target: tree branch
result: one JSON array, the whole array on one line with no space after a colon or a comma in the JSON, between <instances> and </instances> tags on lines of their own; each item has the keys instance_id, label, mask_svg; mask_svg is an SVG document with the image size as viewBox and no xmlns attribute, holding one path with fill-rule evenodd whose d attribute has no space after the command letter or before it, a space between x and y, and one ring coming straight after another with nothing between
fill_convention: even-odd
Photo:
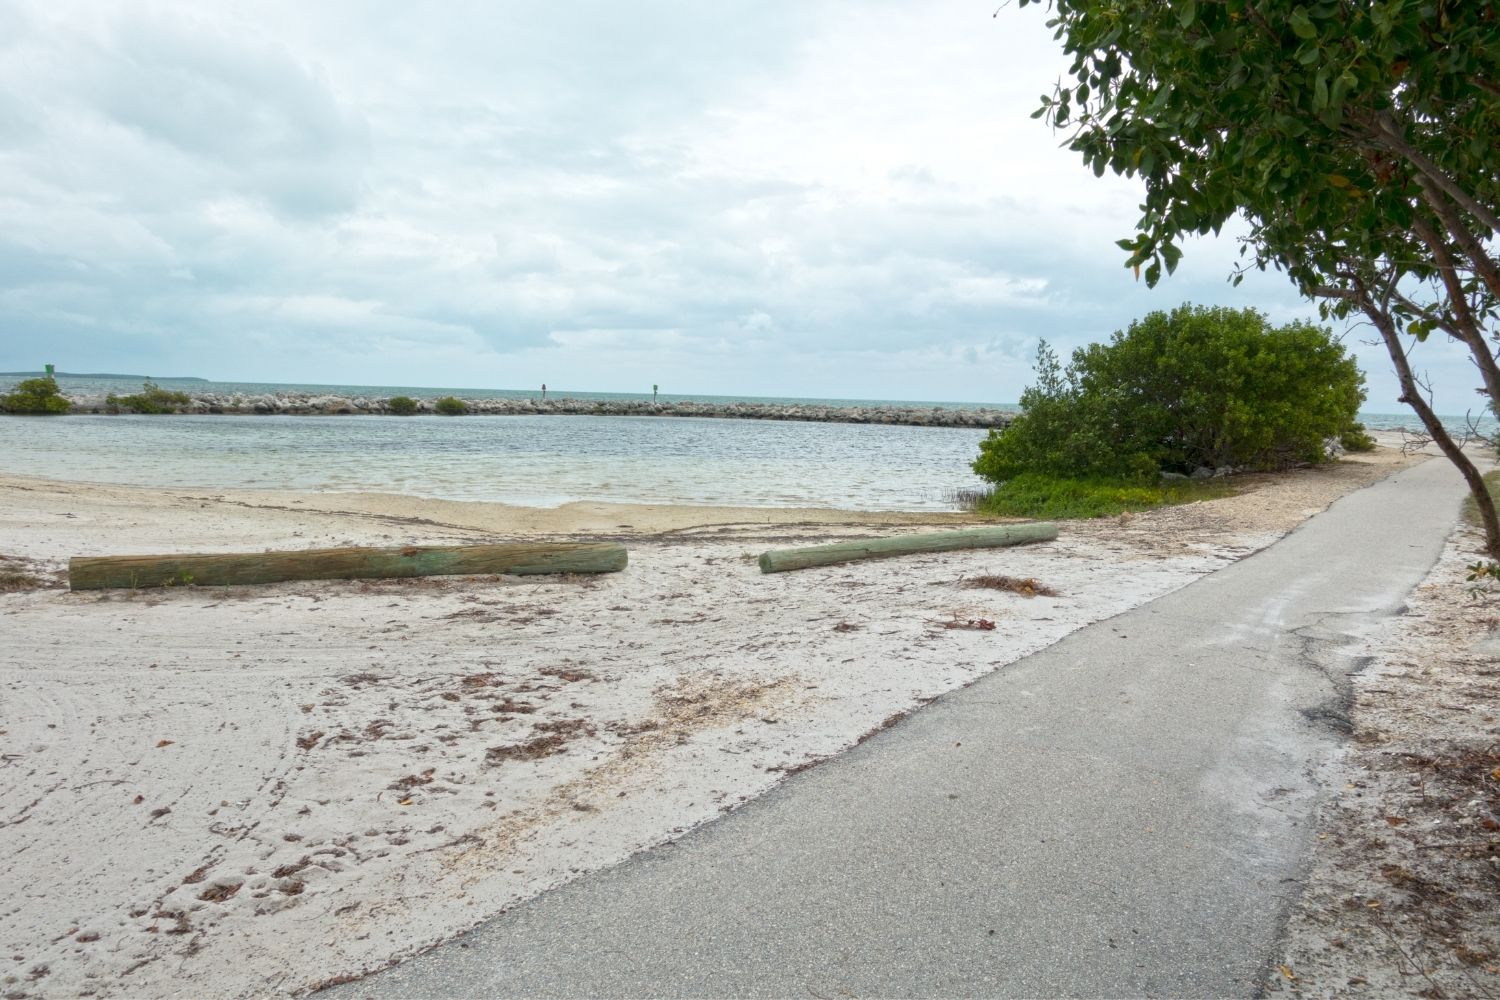
<instances>
[{"instance_id":1,"label":"tree branch","mask_svg":"<svg viewBox=\"0 0 1500 1000\"><path fill-rule=\"evenodd\" d=\"M1415 179L1422 191L1423 197L1455 242L1472 264L1475 272L1496 297L1500 297L1500 266L1488 255L1483 244L1463 223L1434 181L1420 173Z\"/></svg>"},{"instance_id":2,"label":"tree branch","mask_svg":"<svg viewBox=\"0 0 1500 1000\"><path fill-rule=\"evenodd\" d=\"M1412 146L1406 139L1393 114L1388 109L1374 116L1376 126L1388 148L1407 160L1424 176L1492 231L1500 234L1500 216L1477 201L1465 191L1431 160Z\"/></svg>"},{"instance_id":3,"label":"tree branch","mask_svg":"<svg viewBox=\"0 0 1500 1000\"><path fill-rule=\"evenodd\" d=\"M1359 295L1350 289L1340 288L1332 286L1315 286L1307 289L1307 293L1314 297L1338 299L1359 302Z\"/></svg>"},{"instance_id":4,"label":"tree branch","mask_svg":"<svg viewBox=\"0 0 1500 1000\"><path fill-rule=\"evenodd\" d=\"M1445 240L1422 212L1416 212L1413 218L1413 229L1428 248L1438 266L1439 274L1446 290L1449 304L1453 314L1453 325L1444 324L1444 328L1466 344L1479 371L1491 402L1500 401L1500 369L1486 342L1463 289L1456 264Z\"/></svg>"}]
</instances>

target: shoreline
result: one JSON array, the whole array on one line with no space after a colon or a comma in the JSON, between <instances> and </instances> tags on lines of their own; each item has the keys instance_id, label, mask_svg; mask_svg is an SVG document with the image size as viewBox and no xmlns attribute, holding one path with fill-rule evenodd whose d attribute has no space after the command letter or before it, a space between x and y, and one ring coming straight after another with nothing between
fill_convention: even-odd
<instances>
[{"instance_id":1,"label":"shoreline","mask_svg":"<svg viewBox=\"0 0 1500 1000\"><path fill-rule=\"evenodd\" d=\"M878 511L830 507L660 503L576 500L550 507L481 500L448 499L382 490L316 491L281 488L262 489L207 486L147 486L106 481L23 475L0 470L0 495L16 491L67 496L86 491L95 502L112 505L136 503L144 496L156 497L164 504L183 502L289 514L388 522L411 530L479 532L491 538L552 540L580 534L601 540L688 540L710 533L740 529L768 532L895 527L950 527L1017 520L964 511Z\"/></svg>"},{"instance_id":2,"label":"shoreline","mask_svg":"<svg viewBox=\"0 0 1500 1000\"><path fill-rule=\"evenodd\" d=\"M458 397L472 416L515 416L538 415L705 418L943 427L983 429L1007 427L1015 414L1008 410L901 406L836 406L812 403L717 402L583 399L566 396L552 399ZM388 398L364 395L348 396L291 392L255 394L195 393L188 391L191 402L179 408L179 414L319 416L392 415ZM112 415L104 396L64 393L76 414ZM410 416L435 416L435 397L416 399L417 410Z\"/></svg>"}]
</instances>

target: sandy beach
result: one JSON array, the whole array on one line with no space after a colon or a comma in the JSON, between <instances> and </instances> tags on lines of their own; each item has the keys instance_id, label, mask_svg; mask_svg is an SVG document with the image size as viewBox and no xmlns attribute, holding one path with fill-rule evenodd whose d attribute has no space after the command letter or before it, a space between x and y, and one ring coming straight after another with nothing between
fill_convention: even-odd
<instances>
[{"instance_id":1,"label":"sandy beach","mask_svg":"<svg viewBox=\"0 0 1500 1000\"><path fill-rule=\"evenodd\" d=\"M228 996L301 992L381 967L460 932L522 900L706 822L934 699L1091 623L1135 607L1271 543L1339 497L1418 459L1385 447L1322 468L1239 479L1235 496L1118 518L1066 523L1057 542L1014 549L929 555L762 576L753 560L764 548L972 523L968 515L586 504L540 509L374 495L110 487L0 475L0 566L55 582L70 555L471 542L529 538L623 539L631 550L626 571L601 577L455 578L77 593L52 585L0 593L0 871L10 889L0 911L5 996ZM966 584L990 574L1035 579L1057 594L1033 597ZM950 627L983 618L994 630Z\"/></svg>"}]
</instances>

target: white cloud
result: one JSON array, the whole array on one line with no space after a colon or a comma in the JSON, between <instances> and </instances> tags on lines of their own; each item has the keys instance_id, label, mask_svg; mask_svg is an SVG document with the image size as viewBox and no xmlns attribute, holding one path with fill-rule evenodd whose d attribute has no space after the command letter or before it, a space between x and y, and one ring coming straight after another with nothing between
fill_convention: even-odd
<instances>
[{"instance_id":1,"label":"white cloud","mask_svg":"<svg viewBox=\"0 0 1500 1000\"><path fill-rule=\"evenodd\" d=\"M123 7L86 0L0 0L0 368L37 365L39 344L64 368L170 371L223 378L625 389L671 380L673 391L1007 401L1018 397L1040 337L1066 350L1183 300L1259 306L1278 319L1312 316L1280 277L1257 275L1231 290L1232 238L1197 242L1177 275L1150 293L1124 270L1113 240L1131 232L1139 196L1129 181L1095 178L1029 113L1065 65L1040 12L964 2L638 3L377 4L270 0L248 12L178 0ZM1447 394L1464 406L1470 379L1452 352L1425 353ZM1392 385L1378 354L1360 348L1380 393Z\"/></svg>"}]
</instances>

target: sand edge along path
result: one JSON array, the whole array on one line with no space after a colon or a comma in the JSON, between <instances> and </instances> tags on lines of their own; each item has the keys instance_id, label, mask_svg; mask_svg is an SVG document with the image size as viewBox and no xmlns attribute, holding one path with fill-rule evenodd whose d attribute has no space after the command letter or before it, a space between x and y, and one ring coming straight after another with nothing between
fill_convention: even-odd
<instances>
[{"instance_id":1,"label":"sand edge along path","mask_svg":"<svg viewBox=\"0 0 1500 1000\"><path fill-rule=\"evenodd\" d=\"M590 578L453 578L87 593L32 588L0 596L0 870L8 889L0 909L0 978L5 996L134 995L232 996L301 991L371 970L444 940L528 897L681 835L936 698L1088 624L1152 600L1273 541L1339 497L1415 460L1388 449L1285 476L1246 477L1240 495L1131 516L1065 524L1058 542L1015 549L928 555L762 576L752 558L766 547L962 522L963 516L574 504L548 511L369 494L304 494L67 484L0 474L0 556L47 578L71 555L455 542L568 535L629 538L632 564L622 573ZM1058 594L1032 597L965 584L986 573L1036 578ZM994 630L947 627L983 618Z\"/></svg>"}]
</instances>

